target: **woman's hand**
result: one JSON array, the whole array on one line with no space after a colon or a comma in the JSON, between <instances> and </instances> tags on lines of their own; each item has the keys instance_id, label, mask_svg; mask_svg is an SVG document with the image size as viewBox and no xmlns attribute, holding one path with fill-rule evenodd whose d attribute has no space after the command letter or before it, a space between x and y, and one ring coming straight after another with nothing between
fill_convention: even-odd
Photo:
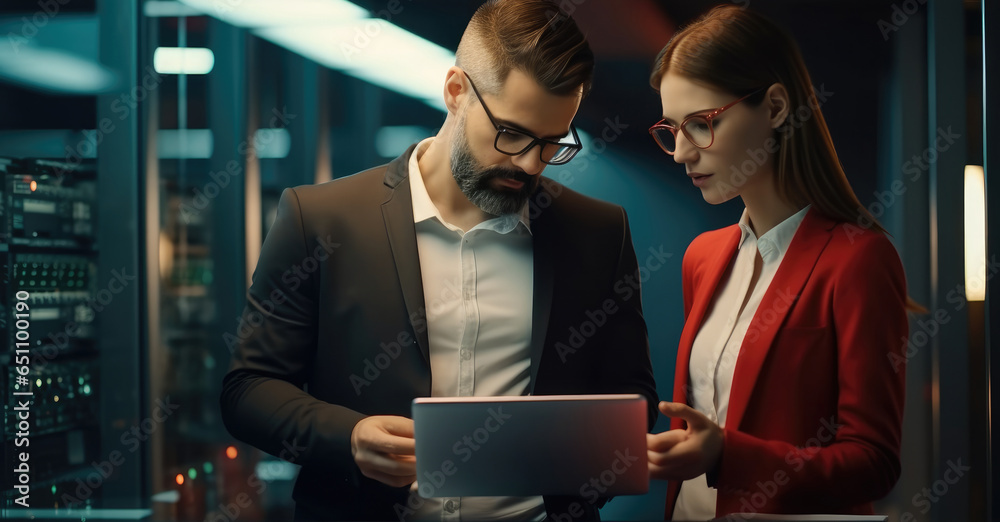
<instances>
[{"instance_id":1,"label":"woman's hand","mask_svg":"<svg viewBox=\"0 0 1000 522\"><path fill-rule=\"evenodd\" d=\"M647 451L649 471L651 479L672 480L688 480L699 476L715 467L721 456L723 444L723 430L701 413L682 403L659 402L659 410L668 417L678 417L687 421L687 429L677 429L655 434L647 434Z\"/></svg>"}]
</instances>

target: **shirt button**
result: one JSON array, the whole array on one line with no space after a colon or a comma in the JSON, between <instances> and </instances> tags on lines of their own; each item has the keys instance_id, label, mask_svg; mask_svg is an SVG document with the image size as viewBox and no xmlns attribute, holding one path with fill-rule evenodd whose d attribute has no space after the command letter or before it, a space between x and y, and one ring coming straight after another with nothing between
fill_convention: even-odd
<instances>
[{"instance_id":1,"label":"shirt button","mask_svg":"<svg viewBox=\"0 0 1000 522\"><path fill-rule=\"evenodd\" d=\"M454 513L456 509L456 505L454 501L452 500L448 500L445 504L444 508L446 512L450 514Z\"/></svg>"},{"instance_id":2,"label":"shirt button","mask_svg":"<svg viewBox=\"0 0 1000 522\"><path fill-rule=\"evenodd\" d=\"M471 350L467 349L462 349L460 353L461 355L462 360L470 360L472 355Z\"/></svg>"}]
</instances>

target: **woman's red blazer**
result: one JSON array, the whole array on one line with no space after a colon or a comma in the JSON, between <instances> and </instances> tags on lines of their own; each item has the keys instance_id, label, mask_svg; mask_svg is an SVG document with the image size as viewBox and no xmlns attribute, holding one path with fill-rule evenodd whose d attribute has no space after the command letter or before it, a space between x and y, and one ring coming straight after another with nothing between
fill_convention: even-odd
<instances>
[{"instance_id":1,"label":"woman's red blazer","mask_svg":"<svg viewBox=\"0 0 1000 522\"><path fill-rule=\"evenodd\" d=\"M885 234L825 218L812 208L801 223L752 321L739 354L733 379L721 461L709 475L709 485L718 489L717 516L743 512L871 514L873 501L888 494L900 476L900 443L905 391L905 362L908 328L905 275L897 252ZM736 251L741 229L736 225L699 235L689 246L682 263L685 322L678 349L673 401L690 404L688 371L691 348L717 287ZM670 519L681 482L670 483L665 514ZM674 417L670 428L685 428L683 420Z\"/></svg>"}]
</instances>

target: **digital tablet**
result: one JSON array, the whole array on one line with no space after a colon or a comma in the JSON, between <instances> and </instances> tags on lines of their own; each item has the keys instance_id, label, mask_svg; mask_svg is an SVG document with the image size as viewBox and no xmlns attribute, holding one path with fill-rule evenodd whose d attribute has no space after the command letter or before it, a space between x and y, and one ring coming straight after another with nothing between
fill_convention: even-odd
<instances>
[{"instance_id":1,"label":"digital tablet","mask_svg":"<svg viewBox=\"0 0 1000 522\"><path fill-rule=\"evenodd\" d=\"M422 497L572 495L595 501L602 496L647 493L649 485L646 448L647 418L646 398L637 394L623 395L583 395L417 398L412 403L415 437L418 492Z\"/></svg>"}]
</instances>

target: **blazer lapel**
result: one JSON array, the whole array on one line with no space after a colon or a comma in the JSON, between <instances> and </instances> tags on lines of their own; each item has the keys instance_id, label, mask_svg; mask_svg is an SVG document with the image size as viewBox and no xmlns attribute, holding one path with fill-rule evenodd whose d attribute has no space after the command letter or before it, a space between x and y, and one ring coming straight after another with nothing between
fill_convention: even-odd
<instances>
[{"instance_id":1,"label":"blazer lapel","mask_svg":"<svg viewBox=\"0 0 1000 522\"><path fill-rule=\"evenodd\" d=\"M553 279L555 275L553 269L553 261L552 242L549 238L549 222L544 211L531 220L533 256L533 294L530 348L531 366L531 375L528 390L533 395L547 331L553 299ZM535 194L541 193L546 187L547 180L542 178L540 189Z\"/></svg>"},{"instance_id":2,"label":"blazer lapel","mask_svg":"<svg viewBox=\"0 0 1000 522\"><path fill-rule=\"evenodd\" d=\"M726 424L733 429L738 429L762 366L772 343L801 292L819 257L831 238L830 230L836 223L823 217L814 209L810 209L800 225L751 322L738 357L732 382Z\"/></svg>"},{"instance_id":3,"label":"blazer lapel","mask_svg":"<svg viewBox=\"0 0 1000 522\"><path fill-rule=\"evenodd\" d=\"M701 283L695 291L690 317L686 318L679 345L675 373L673 400L688 403L689 397L689 365L691 352L695 338L701 326L713 297L720 282L732 260L737 248L741 234L739 226L732 226L729 235L721 241L715 257L706 265L703 273L691 275L695 279ZM680 419L678 418L672 422L672 427L680 427Z\"/></svg>"},{"instance_id":4,"label":"blazer lapel","mask_svg":"<svg viewBox=\"0 0 1000 522\"><path fill-rule=\"evenodd\" d=\"M429 363L429 347L423 289L413 217L412 203L408 173L409 159L415 148L415 144L387 166L384 183L389 188L386 199L381 206L382 213L388 238L410 323L414 330L419 348L425 360Z\"/></svg>"}]
</instances>

